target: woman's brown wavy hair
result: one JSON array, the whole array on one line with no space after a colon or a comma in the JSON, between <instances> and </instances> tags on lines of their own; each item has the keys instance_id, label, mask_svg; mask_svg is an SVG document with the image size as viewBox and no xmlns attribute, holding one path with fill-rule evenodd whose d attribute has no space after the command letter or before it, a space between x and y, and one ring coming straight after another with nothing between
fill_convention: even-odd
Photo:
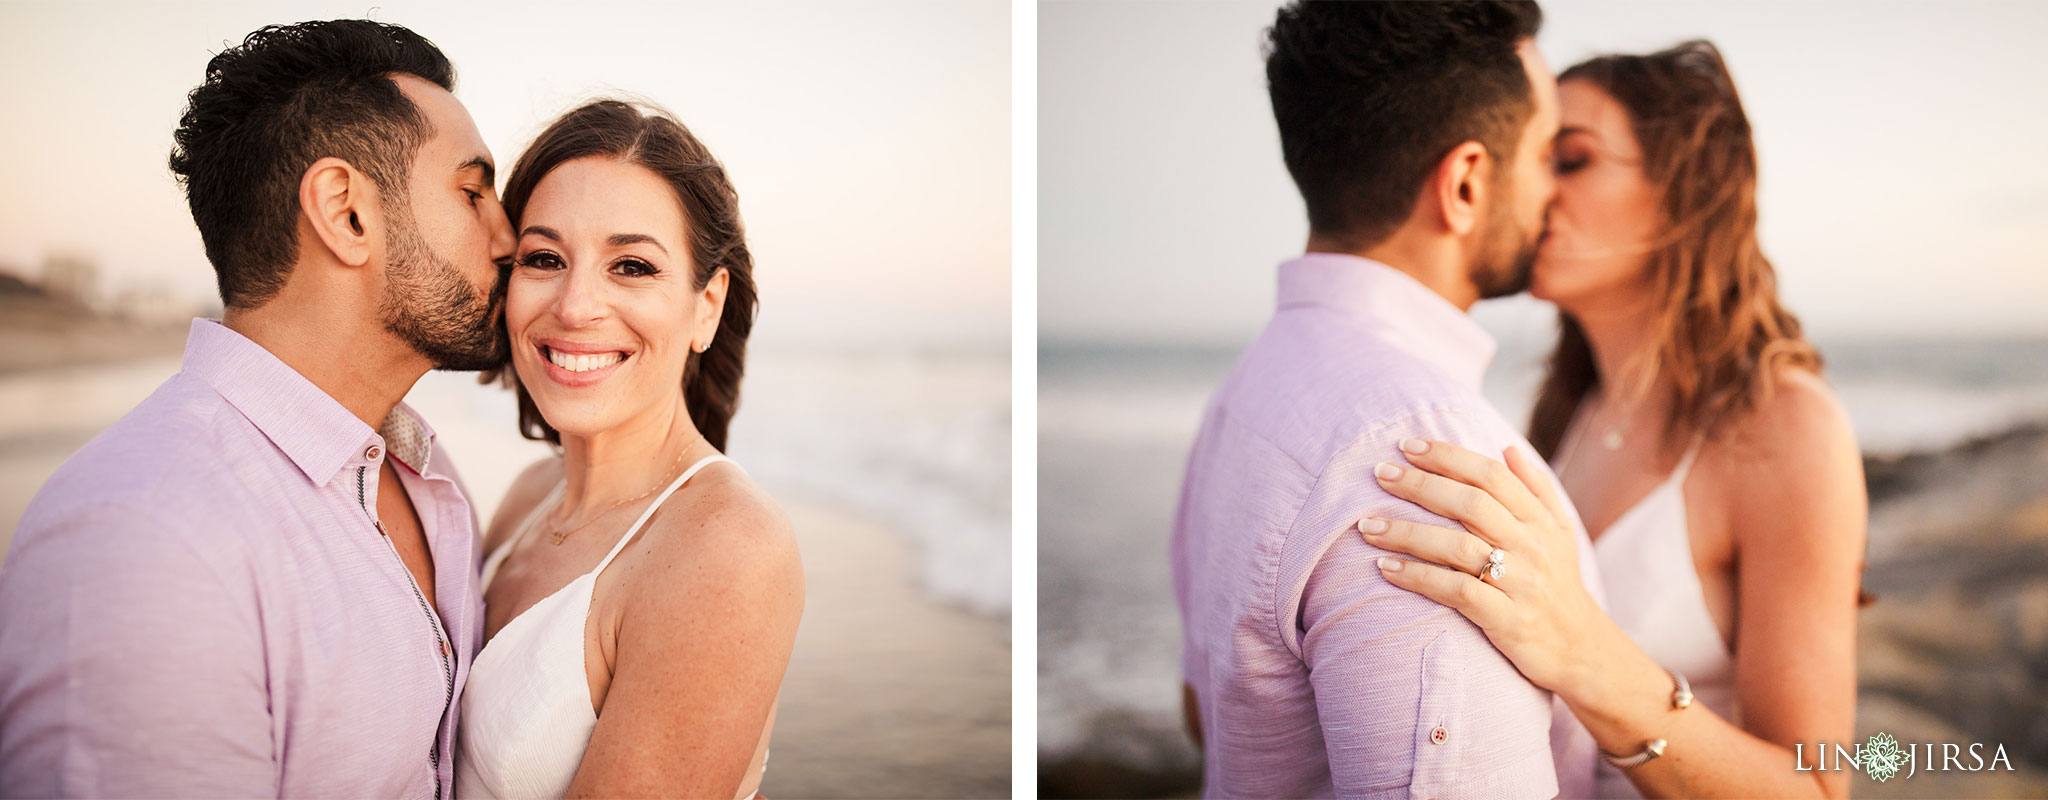
<instances>
[{"instance_id":1,"label":"woman's brown wavy hair","mask_svg":"<svg viewBox=\"0 0 2048 800\"><path fill-rule=\"evenodd\" d=\"M509 176L502 202L515 230L535 188L548 173L568 161L591 156L609 157L648 169L673 188L684 213L694 271L694 287L701 291L721 268L728 273L728 287L718 328L706 352L689 354L682 379L685 405L697 429L717 450L725 451L729 424L737 409L747 339L754 321L757 296L737 195L723 166L687 128L664 111L616 100L597 100L570 111L551 124L521 156ZM520 432L527 438L560 444L560 433L548 425L509 363L494 372L484 373L483 382L498 380L514 389L518 399Z\"/></svg>"},{"instance_id":2,"label":"woman's brown wavy hair","mask_svg":"<svg viewBox=\"0 0 2048 800\"><path fill-rule=\"evenodd\" d=\"M1757 163L1750 126L1719 50L1706 41L1690 41L1650 55L1607 55L1573 66L1559 76L1559 81L1584 80L1606 92L1626 109L1641 150L1646 178L1660 189L1661 234L1649 246L1657 309L1643 339L1654 363L1639 386L1619 387L1624 395L1642 399L1659 379L1669 379L1672 402L1663 432L1667 448L1689 433L1711 431L1719 423L1742 418L1770 394L1775 369L1789 365L1820 372L1822 356L1802 335L1799 320L1780 303L1774 269L1760 248L1757 236ZM1530 441L1544 458L1555 458L1567 426L1587 393L1601 383L1583 327L1569 315L1560 314L1560 334L1532 413Z\"/></svg>"}]
</instances>

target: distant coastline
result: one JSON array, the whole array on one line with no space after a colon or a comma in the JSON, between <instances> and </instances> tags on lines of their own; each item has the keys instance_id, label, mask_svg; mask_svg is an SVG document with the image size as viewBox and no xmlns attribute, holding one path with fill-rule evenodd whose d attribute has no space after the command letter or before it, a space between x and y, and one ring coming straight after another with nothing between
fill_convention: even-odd
<instances>
[{"instance_id":1,"label":"distant coastline","mask_svg":"<svg viewBox=\"0 0 2048 800\"><path fill-rule=\"evenodd\" d=\"M0 317L8 334L9 347L0 349L0 375L47 369L111 363L158 355L174 355L182 351L188 323L168 320L137 320L97 311L80 300L54 293L46 287L0 272Z\"/></svg>"}]
</instances>

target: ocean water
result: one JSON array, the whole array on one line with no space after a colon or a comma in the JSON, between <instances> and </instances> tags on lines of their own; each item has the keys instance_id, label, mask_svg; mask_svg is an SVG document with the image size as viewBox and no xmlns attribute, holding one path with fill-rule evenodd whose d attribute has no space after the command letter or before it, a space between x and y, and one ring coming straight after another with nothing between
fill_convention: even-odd
<instances>
[{"instance_id":1,"label":"ocean water","mask_svg":"<svg viewBox=\"0 0 2048 800\"><path fill-rule=\"evenodd\" d=\"M1007 354L832 354L751 352L739 409L729 433L728 453L772 494L865 516L907 539L917 553L921 584L937 598L984 614L1003 616L1010 611L1010 373ZM519 469L548 452L544 445L520 439L513 427L517 409L510 392L477 386L470 375L429 373L408 397L445 438L481 510L490 510Z\"/></svg>"},{"instance_id":2,"label":"ocean water","mask_svg":"<svg viewBox=\"0 0 2048 800\"><path fill-rule=\"evenodd\" d=\"M1209 394L1231 368L1237 348L1042 347L1039 374L1040 763L1087 755L1143 771L1180 772L1200 763L1179 729L1178 616L1172 598L1166 543L1187 452ZM2048 421L2048 340L1820 342L1829 379L1846 407L1865 453L1889 455L1936 449L2031 422ZM1485 380L1484 393L1511 421L1526 421L1550 337L1500 335L1502 346Z\"/></svg>"},{"instance_id":3,"label":"ocean water","mask_svg":"<svg viewBox=\"0 0 2048 800\"><path fill-rule=\"evenodd\" d=\"M1011 390L1009 357L1002 355L812 355L751 359L740 411L731 434L731 454L769 487L781 487L879 520L910 539L920 554L919 568L923 584L938 597L987 614L1008 615L1011 591Z\"/></svg>"},{"instance_id":4,"label":"ocean water","mask_svg":"<svg viewBox=\"0 0 2048 800\"><path fill-rule=\"evenodd\" d=\"M1010 375L1007 355L828 354L767 351L751 354L739 412L730 435L729 453L775 496L869 518L908 540L917 555L920 583L935 597L980 613L1006 617L1010 608ZM72 452L125 413L179 369L177 356L0 375L0 521L0 530L9 536L33 493ZM428 373L406 398L433 426L467 485L480 517L487 522L511 481L526 465L549 454L547 445L522 439L516 432L516 404L510 391L478 385L472 373Z\"/></svg>"}]
</instances>

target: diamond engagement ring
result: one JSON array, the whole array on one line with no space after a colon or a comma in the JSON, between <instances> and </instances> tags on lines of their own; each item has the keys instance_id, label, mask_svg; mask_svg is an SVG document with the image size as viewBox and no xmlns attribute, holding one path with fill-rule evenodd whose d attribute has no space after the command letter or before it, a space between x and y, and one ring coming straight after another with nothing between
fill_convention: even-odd
<instances>
[{"instance_id":1,"label":"diamond engagement ring","mask_svg":"<svg viewBox=\"0 0 2048 800\"><path fill-rule=\"evenodd\" d=\"M1494 547L1488 555L1488 562L1480 571L1478 576L1483 580L1497 582L1501 580L1505 574L1505 561L1506 553L1502 548Z\"/></svg>"}]
</instances>

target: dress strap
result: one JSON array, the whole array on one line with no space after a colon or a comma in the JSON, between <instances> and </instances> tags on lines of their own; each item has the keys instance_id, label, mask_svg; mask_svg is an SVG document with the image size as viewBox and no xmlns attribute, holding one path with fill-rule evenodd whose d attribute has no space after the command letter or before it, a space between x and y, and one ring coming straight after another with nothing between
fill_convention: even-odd
<instances>
[{"instance_id":1,"label":"dress strap","mask_svg":"<svg viewBox=\"0 0 2048 800\"><path fill-rule=\"evenodd\" d=\"M1577 454L1579 442L1583 437L1582 423L1586 422L1583 418L1587 411L1583 396L1580 402L1575 406L1565 429L1560 436L1559 445L1550 461L1553 473L1561 479Z\"/></svg>"},{"instance_id":2,"label":"dress strap","mask_svg":"<svg viewBox=\"0 0 2048 800\"><path fill-rule=\"evenodd\" d=\"M596 575L602 572L633 538L638 531L664 502L702 468L716 462L736 463L722 454L714 454L694 463L669 485L646 509L614 546L592 574Z\"/></svg>"},{"instance_id":3,"label":"dress strap","mask_svg":"<svg viewBox=\"0 0 2048 800\"><path fill-rule=\"evenodd\" d=\"M1695 459L1706 440L1706 434L1703 430L1695 436L1692 443L1682 457L1674 471L1670 480L1675 483L1683 484Z\"/></svg>"}]
</instances>

